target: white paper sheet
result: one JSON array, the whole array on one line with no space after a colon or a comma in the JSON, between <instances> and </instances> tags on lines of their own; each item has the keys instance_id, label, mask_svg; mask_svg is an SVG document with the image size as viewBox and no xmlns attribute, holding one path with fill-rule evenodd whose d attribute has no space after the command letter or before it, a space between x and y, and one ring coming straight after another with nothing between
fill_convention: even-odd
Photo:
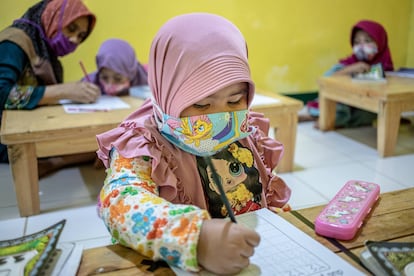
<instances>
[{"instance_id":1,"label":"white paper sheet","mask_svg":"<svg viewBox=\"0 0 414 276\"><path fill-rule=\"evenodd\" d=\"M240 215L236 217L238 223L245 225L256 230L261 235L261 241L259 245L255 250L255 254L250 259L250 266L243 270L239 275L298 275L304 276L306 275L331 276L348 275L352 276L365 275L324 246L284 219L269 210L264 208L257 211ZM193 274L174 268L172 268L177 275L214 275L208 272L203 271L198 274Z\"/></svg>"},{"instance_id":2,"label":"white paper sheet","mask_svg":"<svg viewBox=\"0 0 414 276\"><path fill-rule=\"evenodd\" d=\"M268 105L269 104L278 103L281 101L278 99L274 98L258 94L255 94L255 95L252 102L252 106Z\"/></svg>"},{"instance_id":3,"label":"white paper sheet","mask_svg":"<svg viewBox=\"0 0 414 276\"><path fill-rule=\"evenodd\" d=\"M131 107L120 98L115 96L101 95L95 103L87 104L75 104L69 101L63 101L59 102L63 105L63 107L66 113L76 113L97 112L108 111L116 109L125 109Z\"/></svg>"}]
</instances>

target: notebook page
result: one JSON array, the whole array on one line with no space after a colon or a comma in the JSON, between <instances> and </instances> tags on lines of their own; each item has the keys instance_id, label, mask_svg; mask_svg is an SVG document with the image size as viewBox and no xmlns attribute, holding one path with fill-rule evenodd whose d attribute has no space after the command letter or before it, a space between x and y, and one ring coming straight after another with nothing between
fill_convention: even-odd
<instances>
[{"instance_id":1,"label":"notebook page","mask_svg":"<svg viewBox=\"0 0 414 276\"><path fill-rule=\"evenodd\" d=\"M358 270L324 246L276 214L265 208L256 211L236 216L237 222L255 230L260 233L261 239L259 246L255 248L255 253L250 259L250 266L243 270L239 275L319 275L317 276L328 275L332 276L339 275L346 275L355 276L364 274ZM198 274L193 274L172 268L179 275L214 275L208 272L203 271Z\"/></svg>"}]
</instances>

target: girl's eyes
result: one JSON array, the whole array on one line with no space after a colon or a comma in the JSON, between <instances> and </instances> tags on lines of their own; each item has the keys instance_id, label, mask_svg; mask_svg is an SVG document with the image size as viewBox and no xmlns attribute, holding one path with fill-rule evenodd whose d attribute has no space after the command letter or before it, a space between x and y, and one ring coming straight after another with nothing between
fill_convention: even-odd
<instances>
[{"instance_id":1,"label":"girl's eyes","mask_svg":"<svg viewBox=\"0 0 414 276\"><path fill-rule=\"evenodd\" d=\"M88 33L83 32L77 33L78 34L75 33L77 32L79 27L78 26L77 24L73 23L72 23L68 25L67 29L71 35L72 34L77 34L75 35L77 35L78 39L81 41L82 41L86 38L87 34Z\"/></svg>"},{"instance_id":2,"label":"girl's eyes","mask_svg":"<svg viewBox=\"0 0 414 276\"><path fill-rule=\"evenodd\" d=\"M207 104L203 104L205 105L199 104L193 104L193 107L197 109L205 109L209 107L211 105Z\"/></svg>"},{"instance_id":3,"label":"girl's eyes","mask_svg":"<svg viewBox=\"0 0 414 276\"><path fill-rule=\"evenodd\" d=\"M228 104L231 105L236 105L240 104L242 98L239 99L234 101L229 101Z\"/></svg>"}]
</instances>

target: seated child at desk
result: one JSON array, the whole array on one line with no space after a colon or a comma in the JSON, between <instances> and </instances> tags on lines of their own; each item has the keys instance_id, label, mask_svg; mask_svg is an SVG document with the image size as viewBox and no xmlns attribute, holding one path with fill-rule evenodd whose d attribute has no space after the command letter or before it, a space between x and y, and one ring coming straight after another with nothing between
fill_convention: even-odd
<instances>
[{"instance_id":1,"label":"seated child at desk","mask_svg":"<svg viewBox=\"0 0 414 276\"><path fill-rule=\"evenodd\" d=\"M151 45L148 71L153 100L148 100L116 128L97 136L99 146L98 155L107 168L107 176L100 194L99 213L114 239L120 243L156 260L164 260L170 265L190 271L198 271L200 267L219 274L237 273L248 265L260 238L255 231L222 218L229 216L227 210L220 199L216 184L212 179L212 172L202 156L210 158L215 166L234 213L241 214L261 208L280 208L287 205L291 191L282 179L273 173L283 153L283 145L277 141L268 137L269 121L260 114L248 110L255 93L248 62L246 42L237 27L223 17L206 13L191 13L172 18L158 31Z\"/></svg>"},{"instance_id":2,"label":"seated child at desk","mask_svg":"<svg viewBox=\"0 0 414 276\"><path fill-rule=\"evenodd\" d=\"M103 94L112 95L111 96L128 94L130 89L137 86L148 85L147 78L147 72L143 65L137 60L135 52L132 46L126 41L119 39L108 39L102 43L96 56L96 61L97 71L93 72L83 79L83 81L88 79L93 83L99 86Z\"/></svg>"},{"instance_id":3,"label":"seated child at desk","mask_svg":"<svg viewBox=\"0 0 414 276\"><path fill-rule=\"evenodd\" d=\"M90 103L95 101L100 95L99 87L91 83L72 82L63 83L63 69L59 57L67 55L76 50L79 45L85 41L95 26L96 18L80 0L55 0L53 1L41 1L29 8L21 18L15 20L12 25L0 32L0 120L4 110L21 109L30 110L42 105L58 104L60 100L67 99L82 103ZM94 160L94 152L85 154L80 154L52 157L39 160L39 177L65 166ZM8 163L7 147L0 143L0 162Z\"/></svg>"},{"instance_id":4,"label":"seated child at desk","mask_svg":"<svg viewBox=\"0 0 414 276\"><path fill-rule=\"evenodd\" d=\"M335 64L331 69L324 74L324 76L341 75L352 75L360 73L365 73L369 71L372 65L381 64L384 71L391 71L394 69L388 42L387 33L382 25L374 21L366 20L361 20L352 27L350 39L353 52L350 56L339 60L339 63ZM378 116L374 113L342 104L337 104L336 120L335 127L355 127L367 125L371 125ZM310 114L315 116L319 116L318 101L312 101L307 104Z\"/></svg>"}]
</instances>

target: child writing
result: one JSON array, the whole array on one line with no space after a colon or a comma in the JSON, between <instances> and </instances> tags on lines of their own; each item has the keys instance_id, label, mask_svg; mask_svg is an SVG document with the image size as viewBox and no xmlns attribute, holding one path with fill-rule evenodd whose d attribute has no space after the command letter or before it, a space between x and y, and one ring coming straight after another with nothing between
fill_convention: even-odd
<instances>
[{"instance_id":1,"label":"child writing","mask_svg":"<svg viewBox=\"0 0 414 276\"><path fill-rule=\"evenodd\" d=\"M334 65L329 71L324 74L325 76L340 75L351 75L368 72L373 64L381 64L384 71L391 71L394 69L388 42L387 33L382 25L374 21L366 20L361 20L352 27L350 39L353 53L349 56L338 61L340 62ZM370 125L376 118L376 114L363 110L342 104L337 105L336 127L354 127L366 125ZM319 114L317 100L307 104L311 114L318 116Z\"/></svg>"},{"instance_id":2,"label":"child writing","mask_svg":"<svg viewBox=\"0 0 414 276\"><path fill-rule=\"evenodd\" d=\"M60 100L67 99L81 103L88 103L95 102L100 95L99 87L91 83L71 82L63 82L63 68L59 58L68 55L77 49L89 36L93 30L96 22L96 16L79 0L57 0L51 1L43 0L28 8L22 17L15 20L11 25L0 32L0 123L3 110L23 109L31 110L39 106L59 104ZM77 154L38 159L38 172L40 177L66 166L92 161L97 155L93 152L82 154ZM6 145L0 144L0 162L9 162Z\"/></svg>"},{"instance_id":3,"label":"child writing","mask_svg":"<svg viewBox=\"0 0 414 276\"><path fill-rule=\"evenodd\" d=\"M136 86L147 85L147 72L143 65L137 60L135 52L132 46L126 41L119 39L108 39L102 43L96 56L96 61L97 71L93 72L83 79L84 81L88 79L93 83L100 87L102 94L113 95L117 95L128 94L130 88Z\"/></svg>"},{"instance_id":4,"label":"child writing","mask_svg":"<svg viewBox=\"0 0 414 276\"><path fill-rule=\"evenodd\" d=\"M204 13L192 13L175 17L160 28L151 45L149 61L149 83L152 93L152 99L146 101L142 107L128 117L120 126L97 137L99 146L98 155L108 169L106 179L100 194L99 213L114 239L120 243L156 260L165 260L169 265L196 272L202 267L217 274L236 273L249 265L249 259L261 239L257 232L223 218L228 215L218 194L211 170L204 162L203 157L209 156L214 164L234 213L239 214L267 207L282 208L290 198L290 190L282 179L272 172L277 165L283 153L283 145L267 136L269 122L262 115L248 110L255 92L247 57L247 45L241 33L231 22L220 16Z\"/></svg>"}]
</instances>

